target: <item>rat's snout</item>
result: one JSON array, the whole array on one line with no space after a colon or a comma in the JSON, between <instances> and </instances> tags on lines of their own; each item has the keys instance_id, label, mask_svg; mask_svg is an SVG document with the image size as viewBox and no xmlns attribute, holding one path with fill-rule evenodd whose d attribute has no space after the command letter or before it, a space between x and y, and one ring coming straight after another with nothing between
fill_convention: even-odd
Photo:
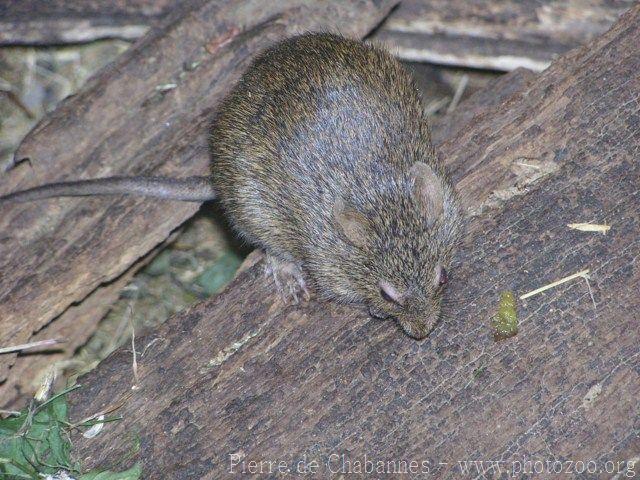
<instances>
[{"instance_id":1,"label":"rat's snout","mask_svg":"<svg viewBox=\"0 0 640 480\"><path fill-rule=\"evenodd\" d=\"M407 335L416 339L425 339L437 325L440 319L440 305L430 305L417 309L409 307L404 307L402 311L389 312L375 306L370 305L368 309L371 317L382 320L389 319L397 320L397 321Z\"/></svg>"},{"instance_id":2,"label":"rat's snout","mask_svg":"<svg viewBox=\"0 0 640 480\"><path fill-rule=\"evenodd\" d=\"M397 318L400 325L406 334L413 338L420 340L428 336L438 324L440 316L440 308L436 309L432 309L431 311L418 314L407 314L399 315Z\"/></svg>"}]
</instances>

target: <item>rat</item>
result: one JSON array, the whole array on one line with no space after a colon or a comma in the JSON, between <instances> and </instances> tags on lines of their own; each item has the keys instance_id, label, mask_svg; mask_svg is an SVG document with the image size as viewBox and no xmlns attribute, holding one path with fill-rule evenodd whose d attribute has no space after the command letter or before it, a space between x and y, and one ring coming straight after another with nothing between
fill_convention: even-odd
<instances>
[{"instance_id":1,"label":"rat","mask_svg":"<svg viewBox=\"0 0 640 480\"><path fill-rule=\"evenodd\" d=\"M395 318L407 335L420 340L429 334L442 316L443 298L453 254L462 234L463 217L458 196L436 155L415 83L405 67L382 48L329 33L307 33L283 40L259 54L221 105L211 127L209 141L211 160L210 176L175 179L159 177L112 177L50 184L0 197L0 203L38 200L51 197L117 194L140 195L166 199L201 202L217 199L240 237L266 251L267 272L274 276L278 290L297 300L297 294L309 295L307 283L323 298L362 305L376 318Z\"/></svg>"}]
</instances>

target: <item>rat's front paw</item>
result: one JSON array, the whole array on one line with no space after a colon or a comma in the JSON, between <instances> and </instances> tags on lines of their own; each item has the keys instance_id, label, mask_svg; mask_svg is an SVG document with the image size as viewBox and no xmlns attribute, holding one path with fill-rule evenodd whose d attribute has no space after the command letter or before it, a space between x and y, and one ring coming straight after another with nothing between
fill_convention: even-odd
<instances>
[{"instance_id":1,"label":"rat's front paw","mask_svg":"<svg viewBox=\"0 0 640 480\"><path fill-rule=\"evenodd\" d=\"M300 266L295 263L281 260L271 255L267 254L265 272L266 276L272 276L277 289L283 299L287 304L291 301L295 304L299 304L299 294L307 301L311 298L302 274Z\"/></svg>"}]
</instances>

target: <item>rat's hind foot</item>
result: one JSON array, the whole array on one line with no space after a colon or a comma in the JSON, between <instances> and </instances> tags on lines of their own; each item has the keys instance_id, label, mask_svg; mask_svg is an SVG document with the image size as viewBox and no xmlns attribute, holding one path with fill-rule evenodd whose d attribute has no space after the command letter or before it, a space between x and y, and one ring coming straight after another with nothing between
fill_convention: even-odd
<instances>
[{"instance_id":1,"label":"rat's hind foot","mask_svg":"<svg viewBox=\"0 0 640 480\"><path fill-rule=\"evenodd\" d=\"M291 298L294 304L299 304L299 295L302 294L303 298L308 301L311 297L302 274L300 266L293 262L283 261L271 255L267 254L265 274L273 277L277 289L284 301L288 303Z\"/></svg>"}]
</instances>

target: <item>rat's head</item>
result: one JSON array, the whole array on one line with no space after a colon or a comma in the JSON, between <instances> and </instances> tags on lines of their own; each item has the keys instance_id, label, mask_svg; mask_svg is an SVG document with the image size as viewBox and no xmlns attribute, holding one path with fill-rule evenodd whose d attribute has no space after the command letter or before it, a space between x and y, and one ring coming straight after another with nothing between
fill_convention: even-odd
<instances>
[{"instance_id":1,"label":"rat's head","mask_svg":"<svg viewBox=\"0 0 640 480\"><path fill-rule=\"evenodd\" d=\"M339 233L348 244L348 254L341 259L340 276L347 286L343 295L363 302L374 317L394 317L407 334L418 339L426 337L434 328L441 316L443 295L447 287L452 256L461 234L461 214L455 192L443 172L426 163L416 161L407 172L403 172L390 188L369 197L368 204L355 208L338 199L332 211Z\"/></svg>"}]
</instances>

